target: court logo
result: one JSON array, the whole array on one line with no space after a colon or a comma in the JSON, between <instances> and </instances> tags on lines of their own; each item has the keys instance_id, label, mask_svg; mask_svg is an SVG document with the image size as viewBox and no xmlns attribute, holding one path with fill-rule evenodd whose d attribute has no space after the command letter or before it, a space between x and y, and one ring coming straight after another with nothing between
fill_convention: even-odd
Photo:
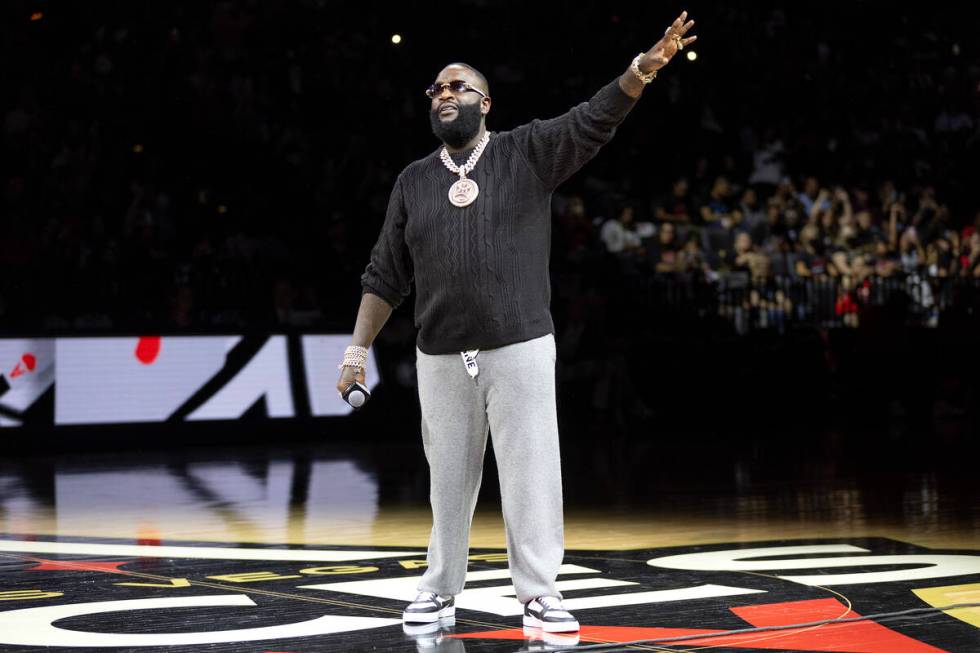
<instances>
[{"instance_id":1,"label":"court logo","mask_svg":"<svg viewBox=\"0 0 980 653\"><path fill-rule=\"evenodd\" d=\"M335 547L323 549L110 542L105 540L53 541L10 537L0 540L0 556L6 570L0 582L0 651L35 646L57 651L117 647L188 651L206 644L244 652L358 650L414 651L418 642L403 631L399 612L413 597L426 563L423 551ZM933 610L927 620L887 618L898 613L980 601L980 556L975 552L932 551L885 539L761 543L618 552L568 552L559 572L558 587L581 622L580 644L685 637L685 644L753 650L919 653L974 651L980 638L980 609ZM457 623L437 640L454 643L453 651L464 651L466 641L480 640L480 650L513 651L515 640L533 640L541 635L520 628L521 605L516 601L504 552L485 551L472 554L465 590L456 597ZM801 624L842 618L852 621L814 627ZM761 627L781 630L746 633L737 631Z\"/></svg>"}]
</instances>

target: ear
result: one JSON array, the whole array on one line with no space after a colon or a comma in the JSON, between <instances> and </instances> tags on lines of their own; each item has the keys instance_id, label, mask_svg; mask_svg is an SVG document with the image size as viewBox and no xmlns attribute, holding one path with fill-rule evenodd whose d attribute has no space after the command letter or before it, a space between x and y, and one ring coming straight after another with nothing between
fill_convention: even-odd
<instances>
[{"instance_id":1,"label":"ear","mask_svg":"<svg viewBox=\"0 0 980 653\"><path fill-rule=\"evenodd\" d=\"M481 99L481 114L485 116L485 115L489 113L491 106L492 102L490 97L485 97Z\"/></svg>"}]
</instances>

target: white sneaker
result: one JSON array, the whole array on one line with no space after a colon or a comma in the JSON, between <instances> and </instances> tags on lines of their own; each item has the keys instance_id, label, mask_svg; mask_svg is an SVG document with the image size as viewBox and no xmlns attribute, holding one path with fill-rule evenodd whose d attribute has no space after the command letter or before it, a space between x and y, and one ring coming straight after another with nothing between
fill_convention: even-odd
<instances>
[{"instance_id":1,"label":"white sneaker","mask_svg":"<svg viewBox=\"0 0 980 653\"><path fill-rule=\"evenodd\" d=\"M554 596L543 596L532 600L525 604L523 620L523 625L543 629L541 630L550 633L561 632L575 632L579 630L579 624L575 617L565 610L560 599Z\"/></svg>"},{"instance_id":2,"label":"white sneaker","mask_svg":"<svg viewBox=\"0 0 980 653\"><path fill-rule=\"evenodd\" d=\"M413 602L409 604L403 612L403 623L432 623L446 617L455 616L454 597L443 598L433 592L419 592Z\"/></svg>"}]
</instances>

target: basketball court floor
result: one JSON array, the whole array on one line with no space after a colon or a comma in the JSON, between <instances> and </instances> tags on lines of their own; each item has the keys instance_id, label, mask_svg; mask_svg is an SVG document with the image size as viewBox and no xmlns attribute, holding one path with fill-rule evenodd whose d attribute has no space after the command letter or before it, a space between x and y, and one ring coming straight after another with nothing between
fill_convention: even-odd
<instances>
[{"instance_id":1,"label":"basketball court floor","mask_svg":"<svg viewBox=\"0 0 980 653\"><path fill-rule=\"evenodd\" d=\"M328 651L390 651L501 652L566 650L741 651L832 651L873 653L980 652L980 607L948 608L980 603L980 496L974 464L948 452L934 455L893 443L894 455L881 457L874 442L856 452L830 437L794 446L758 444L744 451L722 442L565 443L566 553L558 585L583 627L578 634L553 635L521 626L521 607L512 594L491 452L473 525L467 589L457 597L457 617L429 627L404 627L399 617L424 569L430 518L427 502L427 471L420 447L409 433L404 442L160 448L109 452L9 456L0 463L0 650L297 653Z\"/></svg>"}]
</instances>

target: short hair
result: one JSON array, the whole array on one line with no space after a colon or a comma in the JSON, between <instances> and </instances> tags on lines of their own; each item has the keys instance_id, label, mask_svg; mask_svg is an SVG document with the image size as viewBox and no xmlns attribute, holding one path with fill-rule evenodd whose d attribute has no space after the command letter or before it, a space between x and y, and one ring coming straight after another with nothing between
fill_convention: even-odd
<instances>
[{"instance_id":1,"label":"short hair","mask_svg":"<svg viewBox=\"0 0 980 653\"><path fill-rule=\"evenodd\" d=\"M447 65L446 67L455 66L467 68L469 70L479 79L483 86L483 90L489 95L489 84L487 78L477 69L471 65L463 62L454 62Z\"/></svg>"}]
</instances>

